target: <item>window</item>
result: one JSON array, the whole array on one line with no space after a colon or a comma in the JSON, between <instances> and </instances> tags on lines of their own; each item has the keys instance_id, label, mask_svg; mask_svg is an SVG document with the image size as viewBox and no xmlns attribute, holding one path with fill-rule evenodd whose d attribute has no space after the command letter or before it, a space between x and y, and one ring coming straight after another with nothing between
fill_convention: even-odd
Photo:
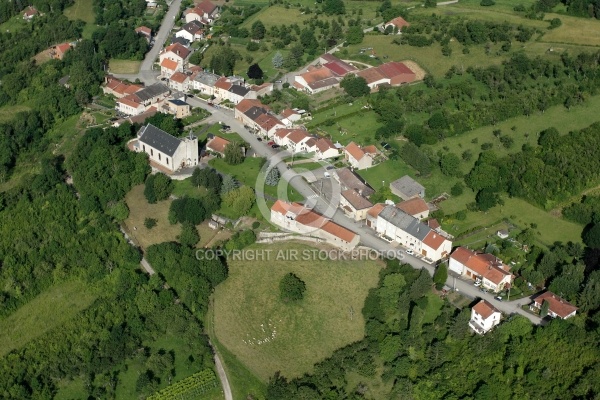
<instances>
[{"instance_id":1,"label":"window","mask_svg":"<svg viewBox=\"0 0 600 400\"><path fill-rule=\"evenodd\" d=\"M150 155L153 156L153 149L150 150Z\"/></svg>"},{"instance_id":2,"label":"window","mask_svg":"<svg viewBox=\"0 0 600 400\"><path fill-rule=\"evenodd\" d=\"M146 150L145 145L143 145L143 150L145 153Z\"/></svg>"},{"instance_id":3,"label":"window","mask_svg":"<svg viewBox=\"0 0 600 400\"><path fill-rule=\"evenodd\" d=\"M167 156L166 160L166 164L169 165L169 159Z\"/></svg>"},{"instance_id":4,"label":"window","mask_svg":"<svg viewBox=\"0 0 600 400\"><path fill-rule=\"evenodd\" d=\"M161 159L161 155L162 154L158 153L158 158L160 162Z\"/></svg>"}]
</instances>

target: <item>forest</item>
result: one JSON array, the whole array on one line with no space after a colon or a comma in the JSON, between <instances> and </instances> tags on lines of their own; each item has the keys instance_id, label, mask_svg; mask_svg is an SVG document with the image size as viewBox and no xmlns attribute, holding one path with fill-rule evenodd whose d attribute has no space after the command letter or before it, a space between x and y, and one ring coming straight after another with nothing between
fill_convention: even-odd
<instances>
[{"instance_id":1,"label":"forest","mask_svg":"<svg viewBox=\"0 0 600 400\"><path fill-rule=\"evenodd\" d=\"M494 330L483 336L469 334L470 311L467 307L461 311L447 302L433 321L425 320L429 294L433 283L428 273L389 261L381 271L378 287L370 291L362 311L366 321L366 337L361 341L337 350L331 357L315 365L313 373L291 381L277 373L270 379L266 399L352 399L373 398L374 382L390 390L376 393L381 397L399 399L466 398L498 399L515 398L594 398L600 393L598 383L600 378L598 336L599 312L586 320L582 316L573 321L554 320L544 327L533 326L526 318L519 316L509 317ZM358 383L350 384L349 376L360 376Z\"/></svg>"}]
</instances>

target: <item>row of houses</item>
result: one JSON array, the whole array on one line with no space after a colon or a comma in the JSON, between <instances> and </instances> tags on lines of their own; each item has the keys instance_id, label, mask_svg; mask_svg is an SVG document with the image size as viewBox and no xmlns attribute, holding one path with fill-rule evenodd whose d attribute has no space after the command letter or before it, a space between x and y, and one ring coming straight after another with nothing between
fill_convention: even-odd
<instances>
[{"instance_id":1,"label":"row of houses","mask_svg":"<svg viewBox=\"0 0 600 400\"><path fill-rule=\"evenodd\" d=\"M369 87L372 91L376 91L381 85L396 86L403 84L412 82L416 80L416 73L406 65L400 62L388 62L376 67L359 70L353 65L330 54L323 54L317 61L317 65L313 65L309 66L307 72L295 76L295 80L293 86L298 90L313 94L339 86L342 79L349 74L354 74L365 79Z\"/></svg>"}]
</instances>

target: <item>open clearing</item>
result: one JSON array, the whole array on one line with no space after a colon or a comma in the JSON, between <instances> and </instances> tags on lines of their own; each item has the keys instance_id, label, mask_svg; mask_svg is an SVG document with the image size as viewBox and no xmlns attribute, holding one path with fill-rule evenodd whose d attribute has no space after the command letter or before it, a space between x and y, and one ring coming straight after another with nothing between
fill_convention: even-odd
<instances>
[{"instance_id":1,"label":"open clearing","mask_svg":"<svg viewBox=\"0 0 600 400\"><path fill-rule=\"evenodd\" d=\"M364 321L361 312L368 290L377 284L380 265L375 262L354 261L302 260L303 251L310 251L315 248L298 244L288 243L269 246L252 246L258 250L271 250L271 261L230 261L229 266L229 278L215 289L214 300L214 331L221 344L230 351L258 377L265 381L277 371L288 377L294 377L312 371L314 363L326 358L336 349L363 338L364 334ZM288 272L294 273L306 283L307 290L304 298L299 304L284 304L279 299L279 281ZM276 260L276 256L291 250L298 251L299 261ZM258 344L259 340L271 338L269 342Z\"/></svg>"},{"instance_id":2,"label":"open clearing","mask_svg":"<svg viewBox=\"0 0 600 400\"><path fill-rule=\"evenodd\" d=\"M89 24L93 24L95 19L93 8L93 0L76 0L73 6L64 9L64 14L68 19L73 20L81 20Z\"/></svg>"},{"instance_id":3,"label":"open clearing","mask_svg":"<svg viewBox=\"0 0 600 400\"><path fill-rule=\"evenodd\" d=\"M11 351L19 348L47 332L61 325L92 304L97 295L85 283L74 281L60 284L51 287L33 299L17 310L7 318L0 322L0 356L4 356Z\"/></svg>"},{"instance_id":4,"label":"open clearing","mask_svg":"<svg viewBox=\"0 0 600 400\"><path fill-rule=\"evenodd\" d=\"M171 241L175 241L181 230L180 224L173 225L168 222L168 214L171 200L160 201L155 204L149 204L146 200L143 193L145 185L141 184L132 188L125 198L130 211L129 217L124 222L130 235L143 249L147 249L149 245ZM147 229L144 225L145 218L154 218L158 221L156 226L151 229Z\"/></svg>"},{"instance_id":5,"label":"open clearing","mask_svg":"<svg viewBox=\"0 0 600 400\"><path fill-rule=\"evenodd\" d=\"M590 46L600 46L600 21L588 18L580 18L557 14L546 14L545 19L549 20L554 18L558 18L562 21L562 25L556 29L550 30L542 37L541 41L545 42L566 43L572 43Z\"/></svg>"},{"instance_id":6,"label":"open clearing","mask_svg":"<svg viewBox=\"0 0 600 400\"><path fill-rule=\"evenodd\" d=\"M138 73L141 65L141 61L111 59L109 62L109 69L111 73L120 74L133 74Z\"/></svg>"},{"instance_id":7,"label":"open clearing","mask_svg":"<svg viewBox=\"0 0 600 400\"><path fill-rule=\"evenodd\" d=\"M2 122L6 122L12 119L17 113L30 110L30 107L22 105L13 105L11 106L6 106L0 107L0 123Z\"/></svg>"}]
</instances>

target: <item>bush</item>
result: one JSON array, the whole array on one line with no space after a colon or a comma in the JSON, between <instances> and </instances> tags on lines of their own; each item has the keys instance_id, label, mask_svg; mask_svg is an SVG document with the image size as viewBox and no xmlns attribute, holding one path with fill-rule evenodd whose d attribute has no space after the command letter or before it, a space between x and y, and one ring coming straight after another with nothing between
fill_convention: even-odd
<instances>
[{"instance_id":1,"label":"bush","mask_svg":"<svg viewBox=\"0 0 600 400\"><path fill-rule=\"evenodd\" d=\"M467 211L465 210L461 210L455 213L455 218L460 221L464 221L466 219L467 215Z\"/></svg>"},{"instance_id":2,"label":"bush","mask_svg":"<svg viewBox=\"0 0 600 400\"><path fill-rule=\"evenodd\" d=\"M251 52L259 50L260 46L258 43L254 42L249 42L246 47L246 51L247 50Z\"/></svg>"},{"instance_id":3,"label":"bush","mask_svg":"<svg viewBox=\"0 0 600 400\"><path fill-rule=\"evenodd\" d=\"M461 182L457 182L456 184L452 186L451 191L451 195L454 196L460 196L464 191L464 187L462 183Z\"/></svg>"},{"instance_id":4,"label":"bush","mask_svg":"<svg viewBox=\"0 0 600 400\"><path fill-rule=\"evenodd\" d=\"M289 273L284 276L280 282L279 286L280 292L280 299L285 302L298 301L302 299L306 290L306 286L304 282L298 277L294 273Z\"/></svg>"},{"instance_id":5,"label":"bush","mask_svg":"<svg viewBox=\"0 0 600 400\"><path fill-rule=\"evenodd\" d=\"M441 290L445 284L446 281L448 277L448 269L446 264L442 262L436 269L434 273L433 280L437 290Z\"/></svg>"},{"instance_id":6,"label":"bush","mask_svg":"<svg viewBox=\"0 0 600 400\"><path fill-rule=\"evenodd\" d=\"M555 29L561 26L562 25L562 21L558 18L552 18L554 19L550 20L550 27L549 25L548 29Z\"/></svg>"},{"instance_id":7,"label":"bush","mask_svg":"<svg viewBox=\"0 0 600 400\"><path fill-rule=\"evenodd\" d=\"M243 231L239 231L234 234L229 241L225 245L226 250L240 250L256 242L256 237L255 233L251 230L245 230Z\"/></svg>"},{"instance_id":8,"label":"bush","mask_svg":"<svg viewBox=\"0 0 600 400\"><path fill-rule=\"evenodd\" d=\"M147 229L151 229L157 225L157 219L153 218L145 218L144 223L144 225Z\"/></svg>"},{"instance_id":9,"label":"bush","mask_svg":"<svg viewBox=\"0 0 600 400\"><path fill-rule=\"evenodd\" d=\"M260 226L260 222L258 221L254 221L252 224L252 229L258 229Z\"/></svg>"},{"instance_id":10,"label":"bush","mask_svg":"<svg viewBox=\"0 0 600 400\"><path fill-rule=\"evenodd\" d=\"M193 198L184 197L184 198L174 200L171 204L169 212L169 221L173 224L179 222L181 223L188 222L194 225L198 225L211 214L206 210L202 200Z\"/></svg>"},{"instance_id":11,"label":"bush","mask_svg":"<svg viewBox=\"0 0 600 400\"><path fill-rule=\"evenodd\" d=\"M481 0L480 5L483 6L491 6L495 5L495 1L493 0Z\"/></svg>"}]
</instances>

